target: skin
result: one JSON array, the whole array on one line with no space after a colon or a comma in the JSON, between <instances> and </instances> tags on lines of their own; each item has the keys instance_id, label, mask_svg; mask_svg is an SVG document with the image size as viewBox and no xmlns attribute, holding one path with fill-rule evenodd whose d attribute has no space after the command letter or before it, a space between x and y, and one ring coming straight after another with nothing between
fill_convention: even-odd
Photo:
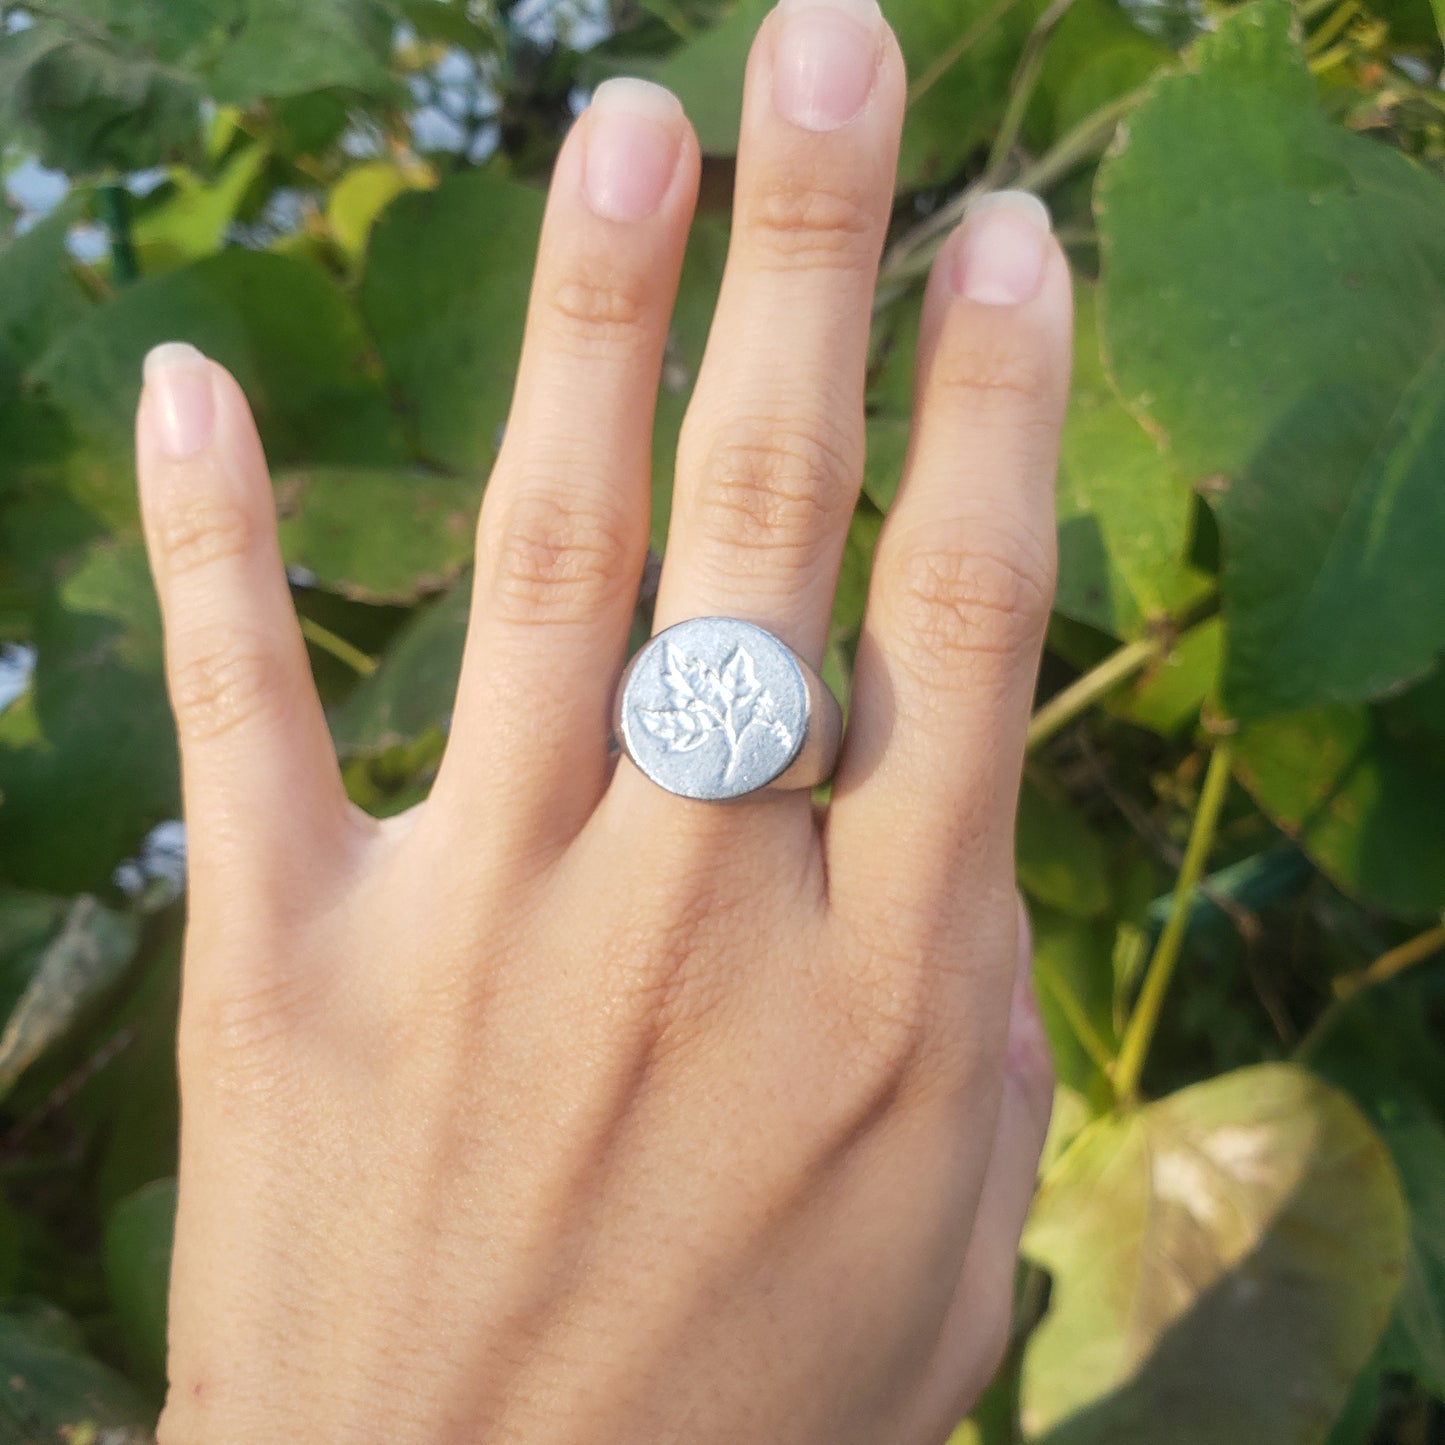
<instances>
[{"instance_id":1,"label":"skin","mask_svg":"<svg viewBox=\"0 0 1445 1445\"><path fill-rule=\"evenodd\" d=\"M163 1445L245 1442L771 1442L775 1445L941 1442L993 1373L1007 1337L1017 1243L1047 1122L1053 1080L1028 981L1027 930L1013 882L1012 837L1026 723L1053 581L1052 483L1069 367L1069 280L1059 247L1006 203L971 218L940 253L924 303L913 438L902 486L877 549L847 734L830 806L773 791L725 807L676 798L607 753L610 702L646 549L650 414L700 161L682 112L652 94L620 150L598 142L600 101L575 124L554 173L511 417L479 520L475 601L451 738L432 796L400 818L371 821L346 800L287 591L264 458L241 391L218 365L171 349L150 368L137 423L142 500L183 754L192 879L180 1036L183 1125ZM796 124L779 109L780 34L798 9L768 18L749 62L731 251L716 320L682 439L656 626L711 612L755 619L817 664L863 455L863 387L871 295L889 211L906 79L883 21L856 4L825 22L862 24L874 43L866 103L839 125ZM1038 250L1037 286L1021 300L971 297L966 275L987 224L990 246ZM664 182L657 206L642 216L610 163L629 146Z\"/></svg>"}]
</instances>

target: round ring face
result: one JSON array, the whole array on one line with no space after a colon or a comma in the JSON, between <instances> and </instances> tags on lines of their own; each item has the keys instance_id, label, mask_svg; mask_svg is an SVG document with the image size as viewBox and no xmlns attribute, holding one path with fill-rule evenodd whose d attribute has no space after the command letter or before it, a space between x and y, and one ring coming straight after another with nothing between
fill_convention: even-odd
<instances>
[{"instance_id":1,"label":"round ring face","mask_svg":"<svg viewBox=\"0 0 1445 1445\"><path fill-rule=\"evenodd\" d=\"M739 797L764 787L784 773L801 749L808 726L808 693L805 679L790 650L764 629L736 619L709 617L686 620L651 638L632 663L619 705L619 728L625 748L636 764L656 783L675 794L696 799L721 800Z\"/></svg>"}]
</instances>

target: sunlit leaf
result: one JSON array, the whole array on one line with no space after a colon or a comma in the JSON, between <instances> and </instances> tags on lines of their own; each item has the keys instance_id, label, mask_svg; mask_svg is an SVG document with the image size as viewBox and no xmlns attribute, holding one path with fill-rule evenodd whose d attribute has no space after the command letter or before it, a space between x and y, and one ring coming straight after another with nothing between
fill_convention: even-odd
<instances>
[{"instance_id":1,"label":"sunlit leaf","mask_svg":"<svg viewBox=\"0 0 1445 1445\"><path fill-rule=\"evenodd\" d=\"M1260 1066L1209 1080L1125 1116L1093 1125L1044 1182L1026 1233L1024 1249L1054 1275L1049 1311L1028 1345L1022 1381L1022 1420L1028 1440L1060 1445L1159 1439L1162 1426L1172 1445L1224 1445L1248 1436L1275 1445L1319 1445L1376 1344L1399 1292L1408 1245L1405 1205L1387 1149L1347 1097L1293 1066Z\"/></svg>"},{"instance_id":2,"label":"sunlit leaf","mask_svg":"<svg viewBox=\"0 0 1445 1445\"><path fill-rule=\"evenodd\" d=\"M1439 822L1445 815L1445 767L1426 750L1392 739L1378 711L1336 706L1266 720L1243 727L1235 743L1236 774L1265 810L1342 887L1378 907L1406 916L1425 916L1445 909L1445 833Z\"/></svg>"}]
</instances>

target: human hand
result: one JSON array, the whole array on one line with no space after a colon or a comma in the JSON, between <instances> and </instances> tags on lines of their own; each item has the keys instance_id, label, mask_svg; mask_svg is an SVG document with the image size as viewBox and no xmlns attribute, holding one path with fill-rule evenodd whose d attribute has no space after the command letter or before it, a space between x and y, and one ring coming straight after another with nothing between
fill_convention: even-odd
<instances>
[{"instance_id":1,"label":"human hand","mask_svg":"<svg viewBox=\"0 0 1445 1445\"><path fill-rule=\"evenodd\" d=\"M695 139L670 96L634 81L605 85L564 146L555 170L513 408L479 523L474 610L448 751L428 802L378 823L347 803L290 602L261 449L235 381L187 347L162 347L149 359L137 430L143 513L166 622L168 671L182 744L192 879L179 1047L184 1117L162 1445L274 1442L636 1442L903 1445L943 1439L995 1368L1007 1331L1017 1242L1047 1121L1052 1078L1027 979L1027 937L1013 883L1012 831L1027 715L1053 581L1052 471L1068 380L1068 270L1036 206L1019 197L981 206L941 251L924 302L913 440L902 486L878 546L842 759L826 812L800 793L765 792L727 806L673 797L606 752L611 706L646 548L650 418L699 163ZM656 626L711 613L757 620L817 664L862 461L865 358L872 291L888 216L906 82L895 41L867 0L788 0L764 25L749 64L731 251L710 343L683 434Z\"/></svg>"}]
</instances>

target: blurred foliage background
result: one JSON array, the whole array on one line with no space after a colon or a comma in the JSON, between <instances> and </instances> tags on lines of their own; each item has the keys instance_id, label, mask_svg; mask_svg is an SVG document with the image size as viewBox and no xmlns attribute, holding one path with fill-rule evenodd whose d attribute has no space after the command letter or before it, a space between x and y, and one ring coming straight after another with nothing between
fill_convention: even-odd
<instances>
[{"instance_id":1,"label":"blurred foliage background","mask_svg":"<svg viewBox=\"0 0 1445 1445\"><path fill-rule=\"evenodd\" d=\"M1017 848L1038 934L1037 983L1061 1073L1055 1120L1020 1270L1016 1335L1004 1369L954 1443L1426 1444L1445 1435L1445 515L1445 104L1438 0L1254 0L884 0L910 65L910 103L893 227L881 270L869 395L870 458L841 579L826 672L845 698L870 556L902 459L921 277L941 237L981 188L1026 185L1046 196L1079 276L1076 381L1060 475L1061 580L1033 729ZM467 604L471 526L506 411L547 174L565 128L602 77L641 72L679 91L709 155L659 402L653 546L665 540L673 446L705 336L723 260L743 58L764 4L710 0L49 0L0 7L0 123L7 175L0 309L0 1441L119 1445L147 1440L163 1386L164 1297L176 1160L174 1034L185 852L154 602L139 541L129 435L144 350L188 338L233 368L252 398L273 465L296 601L353 797L381 813L424 797L445 738Z\"/></svg>"}]
</instances>

